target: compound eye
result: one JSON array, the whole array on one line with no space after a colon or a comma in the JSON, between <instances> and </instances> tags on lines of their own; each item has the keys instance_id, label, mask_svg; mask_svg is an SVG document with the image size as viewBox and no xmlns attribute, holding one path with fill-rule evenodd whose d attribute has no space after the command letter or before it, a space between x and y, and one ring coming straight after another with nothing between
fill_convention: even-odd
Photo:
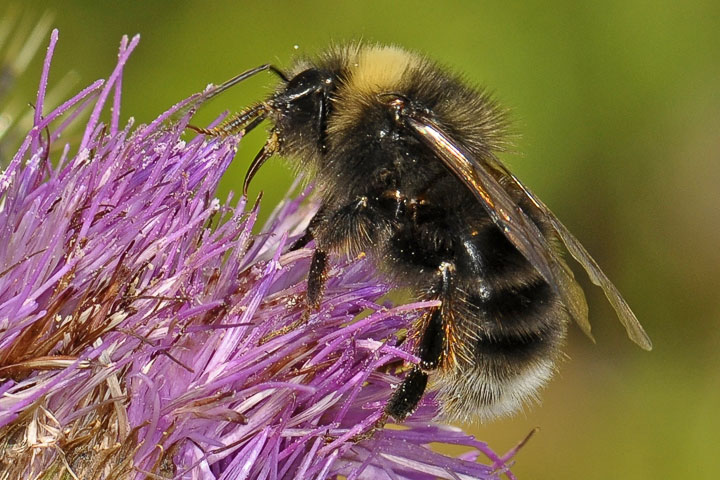
<instances>
[{"instance_id":1,"label":"compound eye","mask_svg":"<svg viewBox=\"0 0 720 480\"><path fill-rule=\"evenodd\" d=\"M298 74L289 81L283 92L283 96L288 100L293 100L323 90L332 82L328 74L317 69L308 69Z\"/></svg>"}]
</instances>

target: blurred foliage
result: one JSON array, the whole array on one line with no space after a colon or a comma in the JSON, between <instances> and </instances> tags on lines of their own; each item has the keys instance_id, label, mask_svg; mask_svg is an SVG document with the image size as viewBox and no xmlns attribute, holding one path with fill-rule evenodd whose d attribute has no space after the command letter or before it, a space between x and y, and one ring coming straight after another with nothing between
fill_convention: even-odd
<instances>
[{"instance_id":1,"label":"blurred foliage","mask_svg":"<svg viewBox=\"0 0 720 480\"><path fill-rule=\"evenodd\" d=\"M645 353L628 341L601 294L580 275L588 293L597 345L590 344L574 328L568 341L568 359L543 394L542 402L517 417L474 428L478 436L500 451L508 449L536 425L541 430L519 454L515 471L523 479L631 479L720 478L717 432L720 428L720 247L720 1L704 0L683 2L638 0L600 2L400 1L332 2L306 1L246 2L106 2L69 0L28 3L39 12L52 10L60 35L50 82L74 69L84 85L110 73L121 34L141 33L142 42L125 70L123 110L145 123L179 99L266 61L286 66L294 54L315 52L331 43L357 39L398 44L421 51L464 73L471 81L488 86L512 112L518 134L516 151L503 159L545 200L589 249L630 302L656 344L654 352ZM217 98L200 113L198 123L206 122L225 109L236 110L266 94L274 79L269 76L255 78ZM257 175L251 195L265 189L265 214L290 186L291 174L282 161L272 161ZM243 144L220 194L238 189L247 164L265 139L256 131ZM32 101L41 63L36 58L18 91Z\"/></svg>"}]
</instances>

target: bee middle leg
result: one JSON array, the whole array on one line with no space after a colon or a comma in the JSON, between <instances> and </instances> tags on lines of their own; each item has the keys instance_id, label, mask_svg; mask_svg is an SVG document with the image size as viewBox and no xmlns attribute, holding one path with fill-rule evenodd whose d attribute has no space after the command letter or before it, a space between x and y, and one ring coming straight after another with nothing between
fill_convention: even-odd
<instances>
[{"instance_id":1,"label":"bee middle leg","mask_svg":"<svg viewBox=\"0 0 720 480\"><path fill-rule=\"evenodd\" d=\"M288 251L294 251L303 248L313 240L315 236L314 232L318 225L323 221L325 213L325 208L321 207L315 214L310 221L307 227L302 235L291 244Z\"/></svg>"},{"instance_id":2,"label":"bee middle leg","mask_svg":"<svg viewBox=\"0 0 720 480\"><path fill-rule=\"evenodd\" d=\"M291 251L305 247L312 239L316 240L316 247L313 254L307 280L307 288L305 302L305 308L300 318L282 328L269 333L261 341L265 343L271 339L289 332L307 323L312 313L319 310L327 281L328 258L329 252L341 245L351 237L358 237L356 229L362 230L367 238L371 238L374 226L367 215L369 201L368 197L362 196L348 204L331 212L323 205L311 220L304 234L295 241L290 247Z\"/></svg>"},{"instance_id":3,"label":"bee middle leg","mask_svg":"<svg viewBox=\"0 0 720 480\"><path fill-rule=\"evenodd\" d=\"M448 262L442 262L438 269L438 282L431 290L431 296L443 303L426 314L420 322L420 329L421 333L416 353L420 359L420 363L414 366L398 386L385 407L385 414L400 422L413 413L426 390L428 378L428 372L436 369L448 358L450 350L446 333L446 322L450 321L449 306L452 293L452 277L455 270L454 265Z\"/></svg>"},{"instance_id":4,"label":"bee middle leg","mask_svg":"<svg viewBox=\"0 0 720 480\"><path fill-rule=\"evenodd\" d=\"M319 309L327 278L327 266L328 254L324 250L316 249L313 253L312 259L307 281L307 288L305 304L305 308L300 318L281 328L268 333L261 340L261 344L266 342L278 336L286 334L307 323L311 314Z\"/></svg>"},{"instance_id":5,"label":"bee middle leg","mask_svg":"<svg viewBox=\"0 0 720 480\"><path fill-rule=\"evenodd\" d=\"M320 248L316 248L312 255L311 264L308 276L308 283L305 303L306 307L299 319L280 329L271 332L267 334L261 339L261 343L265 343L274 338L289 332L307 323L312 312L319 308L327 276L327 264L328 256L326 251ZM310 221L304 233L290 245L289 251L294 251L305 247L315 236L314 232L318 225L323 221L325 208L321 207L316 213Z\"/></svg>"}]
</instances>

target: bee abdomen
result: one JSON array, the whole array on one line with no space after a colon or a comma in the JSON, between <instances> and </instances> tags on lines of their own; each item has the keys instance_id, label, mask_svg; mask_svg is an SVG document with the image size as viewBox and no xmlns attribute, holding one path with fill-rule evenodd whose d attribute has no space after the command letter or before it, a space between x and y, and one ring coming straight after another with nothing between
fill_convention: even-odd
<instances>
[{"instance_id":1,"label":"bee abdomen","mask_svg":"<svg viewBox=\"0 0 720 480\"><path fill-rule=\"evenodd\" d=\"M474 317L471 321L476 327L476 351L482 355L499 355L511 362L522 362L537 356L546 354L557 342L558 337L562 338L565 329L564 310L551 286L543 278L536 278L527 283L487 287L483 286L481 294L470 294L467 299L469 314Z\"/></svg>"},{"instance_id":2,"label":"bee abdomen","mask_svg":"<svg viewBox=\"0 0 720 480\"><path fill-rule=\"evenodd\" d=\"M463 309L455 315L459 330L465 337L463 344L470 346L459 359L458 363L442 373L438 383L444 414L448 417L465 421L479 417L484 420L514 413L528 400L536 397L536 393L549 379L566 333L567 315L554 290L543 278L534 275L528 281L490 286L478 283L476 290L466 289Z\"/></svg>"}]
</instances>

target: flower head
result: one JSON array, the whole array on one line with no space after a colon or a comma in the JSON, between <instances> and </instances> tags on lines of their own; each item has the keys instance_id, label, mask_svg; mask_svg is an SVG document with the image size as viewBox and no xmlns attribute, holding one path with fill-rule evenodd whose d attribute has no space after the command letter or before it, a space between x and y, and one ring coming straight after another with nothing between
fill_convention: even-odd
<instances>
[{"instance_id":1,"label":"flower head","mask_svg":"<svg viewBox=\"0 0 720 480\"><path fill-rule=\"evenodd\" d=\"M168 110L149 125L119 127L122 69L139 38L123 39L117 65L107 81L97 81L50 112L44 113L49 66L58 36L54 30L45 61L32 128L0 179L0 378L0 478L170 478L227 479L344 478L352 479L513 478L505 466L510 455L498 457L484 444L456 429L432 422L437 409L431 394L401 429L376 429L376 423L397 379L397 365L418 360L399 345L398 336L430 303L414 303L393 307L380 302L387 290L368 261L334 262L321 308L309 323L264 343L264 338L301 318L310 250L288 251L288 240L300 234L314 212L304 195L279 205L259 235L252 232L259 206L247 208L246 199L220 201L214 197L218 182L234 156L237 138L181 140L188 118L170 121L195 101L192 97ZM84 111L90 112L79 144L58 148L64 129ZM432 441L467 446L468 453L456 459L433 452L427 445ZM110 104L109 122L99 120ZM475 461L482 454L489 465Z\"/></svg>"}]
</instances>

